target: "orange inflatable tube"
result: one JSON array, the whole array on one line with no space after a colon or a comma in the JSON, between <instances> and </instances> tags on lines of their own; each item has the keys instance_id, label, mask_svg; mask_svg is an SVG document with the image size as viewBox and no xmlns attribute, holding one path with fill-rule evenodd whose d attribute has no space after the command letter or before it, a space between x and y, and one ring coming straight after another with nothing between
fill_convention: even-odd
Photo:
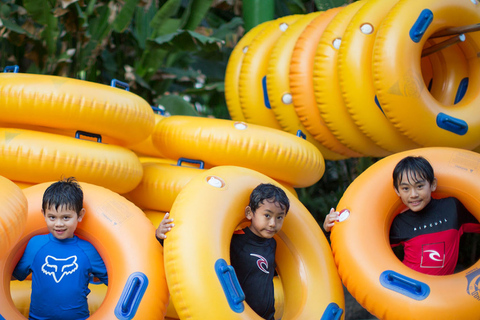
<instances>
[{"instance_id":1,"label":"orange inflatable tube","mask_svg":"<svg viewBox=\"0 0 480 320\"><path fill-rule=\"evenodd\" d=\"M119 319L123 320L132 319L164 319L169 298L163 264L162 248L154 237L155 229L139 208L121 196L105 188L85 183L80 183L84 193L84 207L86 211L85 217L78 226L76 234L94 245L105 262L109 277L109 285L104 301L98 309L89 319ZM0 277L3 286L0 292L0 319L16 320L25 318L15 307L10 294L10 280L14 267L20 258L29 239L34 235L48 233L41 210L42 199L44 191L51 183L43 183L23 190L28 201L28 215L25 230L18 243L11 248L5 257L0 259Z\"/></svg>"},{"instance_id":2,"label":"orange inflatable tube","mask_svg":"<svg viewBox=\"0 0 480 320\"><path fill-rule=\"evenodd\" d=\"M345 218L336 223L332 230L331 239L332 249L339 273L345 286L360 304L377 317L383 319L478 319L480 305L479 294L480 260L465 270L446 276L432 276L415 271L404 265L395 255L389 244L389 231L393 218L405 207L393 189L392 173L395 166L400 160L409 155L423 156L432 164L438 182L435 197L453 196L460 200L475 217L480 221L480 155L474 152L460 149L436 147L410 150L392 155L377 162L360 175L347 189L337 207L338 211L348 210L350 214L343 213Z\"/></svg>"}]
</instances>

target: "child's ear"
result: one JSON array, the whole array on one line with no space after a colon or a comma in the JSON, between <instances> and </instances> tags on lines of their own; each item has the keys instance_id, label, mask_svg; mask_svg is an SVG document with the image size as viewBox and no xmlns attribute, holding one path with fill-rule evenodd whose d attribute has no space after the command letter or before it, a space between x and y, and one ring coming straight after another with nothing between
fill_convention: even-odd
<instances>
[{"instance_id":1,"label":"child's ear","mask_svg":"<svg viewBox=\"0 0 480 320\"><path fill-rule=\"evenodd\" d=\"M400 193L397 187L394 187L395 193L398 194L396 195L400 197Z\"/></svg>"},{"instance_id":2,"label":"child's ear","mask_svg":"<svg viewBox=\"0 0 480 320\"><path fill-rule=\"evenodd\" d=\"M85 214L85 208L82 208L78 214L78 221L81 222Z\"/></svg>"},{"instance_id":3,"label":"child's ear","mask_svg":"<svg viewBox=\"0 0 480 320\"><path fill-rule=\"evenodd\" d=\"M245 209L245 215L248 220L251 220L253 215L253 213L250 206L247 206Z\"/></svg>"},{"instance_id":4,"label":"child's ear","mask_svg":"<svg viewBox=\"0 0 480 320\"><path fill-rule=\"evenodd\" d=\"M432 183L431 184L431 190L433 193L436 189L437 185L437 180L438 179L434 178Z\"/></svg>"}]
</instances>

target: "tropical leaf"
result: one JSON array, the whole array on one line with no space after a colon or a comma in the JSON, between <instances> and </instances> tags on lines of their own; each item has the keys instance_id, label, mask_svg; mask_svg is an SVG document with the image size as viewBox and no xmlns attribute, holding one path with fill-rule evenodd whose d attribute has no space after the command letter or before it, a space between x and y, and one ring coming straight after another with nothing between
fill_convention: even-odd
<instances>
[{"instance_id":1,"label":"tropical leaf","mask_svg":"<svg viewBox=\"0 0 480 320\"><path fill-rule=\"evenodd\" d=\"M112 26L114 31L118 32L122 32L128 27L131 22L136 7L140 0L127 0L119 13L116 17L114 21Z\"/></svg>"},{"instance_id":2,"label":"tropical leaf","mask_svg":"<svg viewBox=\"0 0 480 320\"><path fill-rule=\"evenodd\" d=\"M189 30L195 30L204 18L210 7L213 1L214 0L192 0L194 1L189 1L187 13L188 13L188 16L182 29Z\"/></svg>"},{"instance_id":3,"label":"tropical leaf","mask_svg":"<svg viewBox=\"0 0 480 320\"><path fill-rule=\"evenodd\" d=\"M164 107L166 111L171 115L181 115L198 116L198 113L192 105L186 101L181 97L177 95L164 95L156 101L156 104Z\"/></svg>"},{"instance_id":4,"label":"tropical leaf","mask_svg":"<svg viewBox=\"0 0 480 320\"><path fill-rule=\"evenodd\" d=\"M172 51L197 51L201 50L202 51L209 52L218 50L223 42L223 40L217 38L209 37L203 35L189 30L177 30L179 31L166 35L160 36L151 41L152 45L156 48Z\"/></svg>"}]
</instances>

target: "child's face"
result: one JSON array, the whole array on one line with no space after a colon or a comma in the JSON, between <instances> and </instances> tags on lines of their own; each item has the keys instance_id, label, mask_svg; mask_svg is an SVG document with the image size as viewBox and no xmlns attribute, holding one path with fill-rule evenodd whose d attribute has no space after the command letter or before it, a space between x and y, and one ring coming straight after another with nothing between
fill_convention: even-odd
<instances>
[{"instance_id":1,"label":"child's face","mask_svg":"<svg viewBox=\"0 0 480 320\"><path fill-rule=\"evenodd\" d=\"M267 199L259 206L254 213L248 205L245 210L247 219L251 221L250 230L256 235L263 238L272 238L282 227L284 220L286 214L285 209L281 208L278 202L271 202Z\"/></svg>"},{"instance_id":2,"label":"child's face","mask_svg":"<svg viewBox=\"0 0 480 320\"><path fill-rule=\"evenodd\" d=\"M416 180L415 176L410 172L407 173L403 173L398 187L395 191L402 201L408 208L414 212L417 212L423 209L430 202L431 198L431 193L436 190L436 178L431 185L429 182L418 177L421 180Z\"/></svg>"},{"instance_id":3,"label":"child's face","mask_svg":"<svg viewBox=\"0 0 480 320\"><path fill-rule=\"evenodd\" d=\"M60 240L70 238L72 238L77 227L77 225L82 219L86 209L82 209L78 215L74 210L67 209L63 206L57 209L53 208L49 208L43 212L44 216L47 226L49 232L56 238Z\"/></svg>"}]
</instances>

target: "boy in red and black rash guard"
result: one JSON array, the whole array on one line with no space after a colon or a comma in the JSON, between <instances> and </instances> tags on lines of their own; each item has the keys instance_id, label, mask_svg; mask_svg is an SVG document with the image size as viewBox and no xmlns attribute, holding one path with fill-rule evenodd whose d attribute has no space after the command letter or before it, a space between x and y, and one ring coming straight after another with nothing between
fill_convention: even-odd
<instances>
[{"instance_id":1,"label":"boy in red and black rash guard","mask_svg":"<svg viewBox=\"0 0 480 320\"><path fill-rule=\"evenodd\" d=\"M408 209L394 218L390 232L390 240L392 247L404 245L404 264L413 269L422 273L434 275L446 275L454 273L458 258L460 237L465 232L480 233L480 225L476 219L463 205L460 201L452 197L441 199L431 199L431 193L436 190L437 183L433 169L429 162L422 157L414 157L410 156L401 160L396 166L393 172L393 183L396 192Z\"/></svg>"}]
</instances>

